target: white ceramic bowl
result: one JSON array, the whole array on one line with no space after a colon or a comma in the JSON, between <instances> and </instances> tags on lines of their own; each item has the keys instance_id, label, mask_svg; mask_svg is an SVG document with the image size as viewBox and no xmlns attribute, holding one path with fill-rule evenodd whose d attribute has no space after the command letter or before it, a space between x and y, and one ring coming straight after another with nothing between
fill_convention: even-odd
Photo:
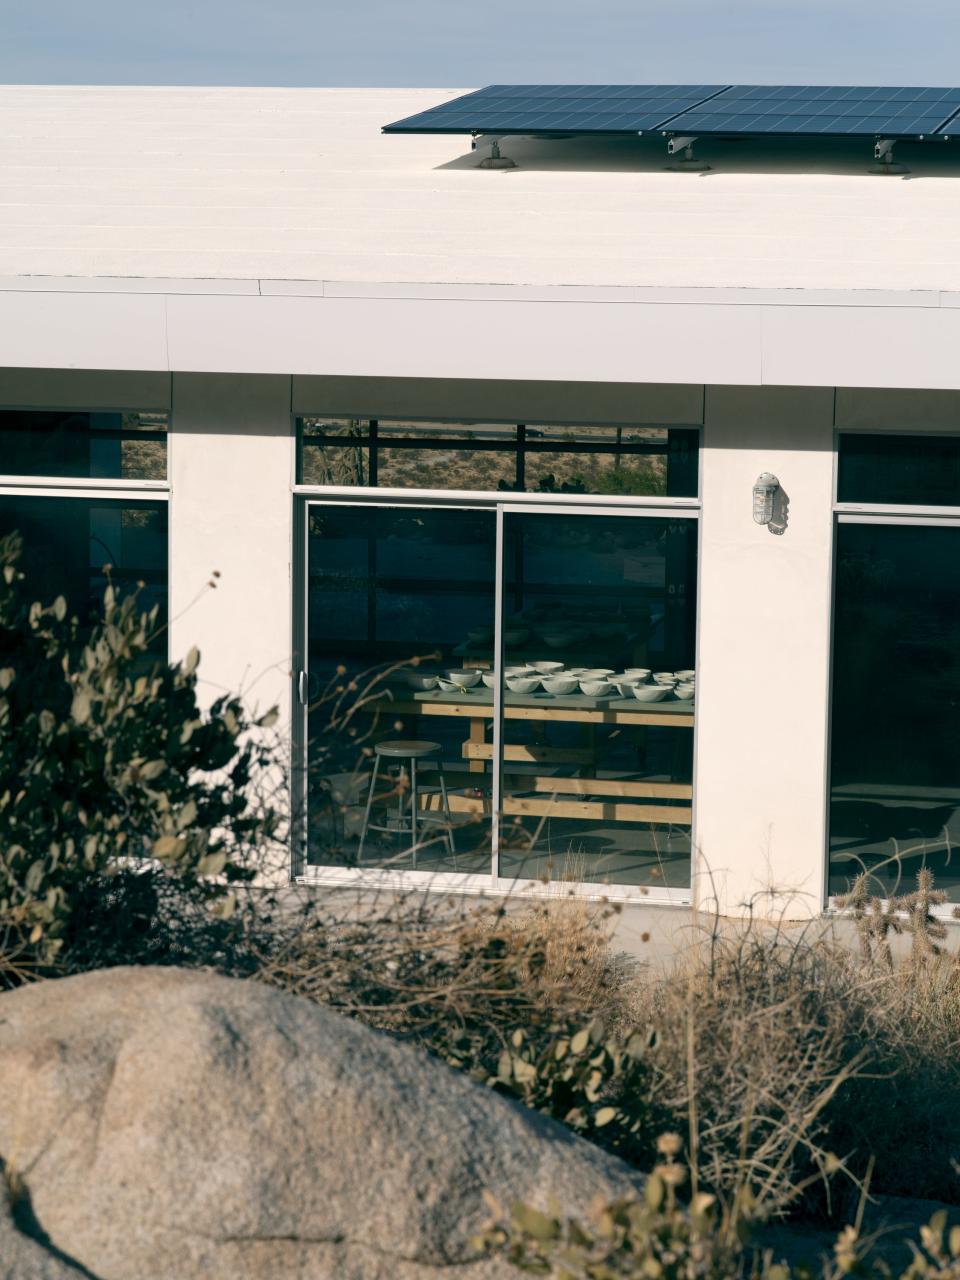
<instances>
[{"instance_id":1,"label":"white ceramic bowl","mask_svg":"<svg viewBox=\"0 0 960 1280\"><path fill-rule=\"evenodd\" d=\"M510 665L505 668L505 676L509 678L514 677L536 675L535 669L529 665Z\"/></svg>"},{"instance_id":2,"label":"white ceramic bowl","mask_svg":"<svg viewBox=\"0 0 960 1280\"><path fill-rule=\"evenodd\" d=\"M414 672L405 672L403 675L406 682L409 687L415 690L422 691L427 691L437 687L438 680L437 676L424 673Z\"/></svg>"},{"instance_id":3,"label":"white ceramic bowl","mask_svg":"<svg viewBox=\"0 0 960 1280\"><path fill-rule=\"evenodd\" d=\"M642 702L656 702L665 698L670 691L670 687L662 684L637 684L632 687L633 696L638 700Z\"/></svg>"},{"instance_id":4,"label":"white ceramic bowl","mask_svg":"<svg viewBox=\"0 0 960 1280\"><path fill-rule=\"evenodd\" d=\"M673 692L678 699L684 700L688 700L693 698L695 694L695 685L687 683L682 683L675 686Z\"/></svg>"},{"instance_id":5,"label":"white ceramic bowl","mask_svg":"<svg viewBox=\"0 0 960 1280\"><path fill-rule=\"evenodd\" d=\"M578 682L582 693L588 696L601 696L609 692L611 687L608 680L600 678L594 679L582 679Z\"/></svg>"},{"instance_id":6,"label":"white ceramic bowl","mask_svg":"<svg viewBox=\"0 0 960 1280\"><path fill-rule=\"evenodd\" d=\"M558 661L534 661L531 665L535 671L543 675L551 675L563 670L565 663Z\"/></svg>"},{"instance_id":7,"label":"white ceramic bowl","mask_svg":"<svg viewBox=\"0 0 960 1280\"><path fill-rule=\"evenodd\" d=\"M506 684L508 689L512 692L520 694L526 694L534 692L541 683L541 678L538 676L519 676L517 677L506 677Z\"/></svg>"},{"instance_id":8,"label":"white ceramic bowl","mask_svg":"<svg viewBox=\"0 0 960 1280\"><path fill-rule=\"evenodd\" d=\"M586 668L581 675L581 679L605 679L614 674L614 670L609 668Z\"/></svg>"},{"instance_id":9,"label":"white ceramic bowl","mask_svg":"<svg viewBox=\"0 0 960 1280\"><path fill-rule=\"evenodd\" d=\"M631 679L623 680L618 680L614 678L609 682L616 687L621 697L630 699L633 695L633 691L639 681Z\"/></svg>"},{"instance_id":10,"label":"white ceramic bowl","mask_svg":"<svg viewBox=\"0 0 960 1280\"><path fill-rule=\"evenodd\" d=\"M470 688L475 686L480 683L481 673L479 670L451 670L447 672L447 678L457 686L465 688Z\"/></svg>"},{"instance_id":11,"label":"white ceramic bowl","mask_svg":"<svg viewBox=\"0 0 960 1280\"><path fill-rule=\"evenodd\" d=\"M446 692L460 692L464 687L440 676L438 679L438 686L441 691Z\"/></svg>"},{"instance_id":12,"label":"white ceramic bowl","mask_svg":"<svg viewBox=\"0 0 960 1280\"><path fill-rule=\"evenodd\" d=\"M678 682L675 673L669 672L656 672L652 674L654 682L661 685L671 686Z\"/></svg>"},{"instance_id":13,"label":"white ceramic bowl","mask_svg":"<svg viewBox=\"0 0 960 1280\"><path fill-rule=\"evenodd\" d=\"M564 674L558 675L548 675L543 678L542 683L543 689L550 694L557 696L569 695L577 691L580 683L577 677Z\"/></svg>"},{"instance_id":14,"label":"white ceramic bowl","mask_svg":"<svg viewBox=\"0 0 960 1280\"><path fill-rule=\"evenodd\" d=\"M484 671L481 678L484 685L488 688L493 689L496 685L498 677L496 673L491 671Z\"/></svg>"},{"instance_id":15,"label":"white ceramic bowl","mask_svg":"<svg viewBox=\"0 0 960 1280\"><path fill-rule=\"evenodd\" d=\"M678 670L674 673L679 681L686 683L693 683L695 680L695 670L691 669L684 669L682 670Z\"/></svg>"},{"instance_id":16,"label":"white ceramic bowl","mask_svg":"<svg viewBox=\"0 0 960 1280\"><path fill-rule=\"evenodd\" d=\"M651 675L651 670L647 668L637 667L628 667L624 669L626 674L632 677L636 677L643 681Z\"/></svg>"}]
</instances>

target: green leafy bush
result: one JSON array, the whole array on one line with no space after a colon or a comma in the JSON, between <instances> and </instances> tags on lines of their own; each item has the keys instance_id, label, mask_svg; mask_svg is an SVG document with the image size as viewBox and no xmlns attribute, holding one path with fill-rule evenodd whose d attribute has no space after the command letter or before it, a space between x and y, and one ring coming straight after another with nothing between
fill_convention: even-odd
<instances>
[{"instance_id":1,"label":"green leafy bush","mask_svg":"<svg viewBox=\"0 0 960 1280\"><path fill-rule=\"evenodd\" d=\"M623 1042L608 1033L602 1023L594 1022L587 1026L552 1026L539 1035L517 1028L499 1054L496 1072L487 1079L490 1086L523 1102L526 1106L552 1116L583 1136L633 1162L641 1162L648 1151L654 1106L651 1097L649 1062L650 1038L636 1031Z\"/></svg>"},{"instance_id":2,"label":"green leafy bush","mask_svg":"<svg viewBox=\"0 0 960 1280\"><path fill-rule=\"evenodd\" d=\"M31 601L19 566L20 539L15 534L0 540L0 926L17 963L6 974L57 961L71 929L78 927L73 912L92 884L146 858L210 903L212 910L228 914L234 901L229 886L251 875L249 854L278 826L275 811L249 805L248 787L258 770L269 763L268 750L251 731L272 724L274 713L250 722L237 698L220 697L206 714L199 709L196 693L197 651L175 665L159 661L152 646L157 626L157 610L141 612L136 594L120 599L108 586L100 622L85 636L62 596L47 605Z\"/></svg>"},{"instance_id":3,"label":"green leafy bush","mask_svg":"<svg viewBox=\"0 0 960 1280\"><path fill-rule=\"evenodd\" d=\"M830 1255L798 1261L782 1261L744 1219L738 1232L730 1233L714 1199L704 1192L694 1195L689 1204L682 1204L675 1191L685 1180L685 1169L669 1158L649 1176L643 1196L629 1196L610 1202L595 1202L588 1223L516 1202L507 1213L491 1195L487 1199L493 1215L486 1229L475 1241L478 1251L503 1257L521 1272L567 1280L840 1280L844 1277L881 1280L956 1280L960 1277L960 1225L948 1229L946 1211L938 1211L919 1232L919 1241L906 1240L912 1259L906 1267L890 1266L891 1240L881 1235L862 1235L854 1225L844 1228L837 1236ZM664 1135L664 1141L680 1143L675 1135Z\"/></svg>"}]
</instances>

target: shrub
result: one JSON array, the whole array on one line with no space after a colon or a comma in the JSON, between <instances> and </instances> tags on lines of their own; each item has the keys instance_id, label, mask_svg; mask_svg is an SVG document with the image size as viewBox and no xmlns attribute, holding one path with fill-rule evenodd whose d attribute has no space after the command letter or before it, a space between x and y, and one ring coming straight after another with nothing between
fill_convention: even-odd
<instances>
[{"instance_id":1,"label":"shrub","mask_svg":"<svg viewBox=\"0 0 960 1280\"><path fill-rule=\"evenodd\" d=\"M557 1027L620 1017L629 991L629 973L608 952L609 909L592 910L561 898L517 910L501 902L462 900L419 892L343 897L312 898L303 904L300 921L260 956L258 977L271 984L329 1005L374 1027L413 1042L484 1083L496 1075L500 1056L518 1029L538 1044L555 1034Z\"/></svg>"},{"instance_id":2,"label":"shrub","mask_svg":"<svg viewBox=\"0 0 960 1280\"><path fill-rule=\"evenodd\" d=\"M250 877L249 855L277 828L277 812L252 808L246 791L257 769L266 766L265 749L249 731L272 723L272 714L250 722L237 698L222 697L203 715L196 698L197 651L172 666L157 660L150 647L157 627L157 611L141 612L135 594L122 599L108 586L100 621L86 637L61 596L47 606L29 600L19 567L20 541L14 534L0 540L0 928L5 932L8 961L0 980L18 980L31 968L63 961L64 941L82 926L75 909L94 884L112 876L130 860L149 859L215 910L227 914L233 902L229 884Z\"/></svg>"},{"instance_id":3,"label":"shrub","mask_svg":"<svg viewBox=\"0 0 960 1280\"><path fill-rule=\"evenodd\" d=\"M644 1198L630 1196L608 1203L596 1202L589 1223L539 1211L518 1202L506 1213L492 1196L487 1199L494 1214L484 1233L474 1242L479 1251L502 1256L522 1272L565 1280L815 1280L838 1280L846 1276L878 1280L944 1280L960 1278L960 1226L947 1230L947 1213L939 1210L919 1232L919 1241L908 1241L913 1260L896 1274L890 1266L884 1241L877 1237L862 1237L856 1227L847 1226L837 1237L830 1256L799 1263L783 1262L746 1228L732 1235L724 1231L714 1200L701 1192L688 1207L681 1204L674 1189L684 1181L685 1171L673 1161L659 1165L647 1182Z\"/></svg>"},{"instance_id":4,"label":"shrub","mask_svg":"<svg viewBox=\"0 0 960 1280\"><path fill-rule=\"evenodd\" d=\"M746 1200L758 1218L780 1216L816 1184L829 1194L829 1179L842 1168L831 1129L831 1109L841 1089L865 1070L869 1055L861 1034L863 973L845 952L824 942L753 923L723 933L717 926L696 942L672 973L642 989L642 1017L655 1030L648 1060L651 1096L687 1136L687 1156L697 1188L708 1188L732 1214Z\"/></svg>"}]
</instances>

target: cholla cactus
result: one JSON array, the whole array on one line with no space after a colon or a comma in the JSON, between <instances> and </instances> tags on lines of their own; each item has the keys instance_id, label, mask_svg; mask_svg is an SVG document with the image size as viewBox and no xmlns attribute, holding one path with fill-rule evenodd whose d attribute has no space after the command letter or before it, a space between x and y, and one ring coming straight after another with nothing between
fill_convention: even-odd
<instances>
[{"instance_id":1,"label":"cholla cactus","mask_svg":"<svg viewBox=\"0 0 960 1280\"><path fill-rule=\"evenodd\" d=\"M865 871L860 874L847 894L838 896L836 901L839 909L849 911L853 917L857 931L863 960L871 963L878 960L887 968L893 970L893 959L889 939L891 933L899 935L903 932L903 923L899 916L895 902L887 903L877 894L870 891L871 875Z\"/></svg>"},{"instance_id":2,"label":"cholla cactus","mask_svg":"<svg viewBox=\"0 0 960 1280\"><path fill-rule=\"evenodd\" d=\"M924 866L917 874L917 887L915 891L896 900L896 908L907 916L905 928L911 935L911 962L917 965L924 965L933 957L943 954L943 949L939 944L947 937L946 925L932 914L932 908L946 903L947 895L944 891L935 889L933 872Z\"/></svg>"}]
</instances>

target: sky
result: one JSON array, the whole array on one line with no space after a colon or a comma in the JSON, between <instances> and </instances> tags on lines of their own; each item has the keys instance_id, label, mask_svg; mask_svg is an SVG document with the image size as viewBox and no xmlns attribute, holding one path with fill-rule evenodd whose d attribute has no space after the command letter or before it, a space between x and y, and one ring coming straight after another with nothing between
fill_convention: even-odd
<instances>
[{"instance_id":1,"label":"sky","mask_svg":"<svg viewBox=\"0 0 960 1280\"><path fill-rule=\"evenodd\" d=\"M0 83L473 87L493 83L811 83L951 86L960 82L960 4L953 0L728 0L385 0L83 0L0 0Z\"/></svg>"}]
</instances>

